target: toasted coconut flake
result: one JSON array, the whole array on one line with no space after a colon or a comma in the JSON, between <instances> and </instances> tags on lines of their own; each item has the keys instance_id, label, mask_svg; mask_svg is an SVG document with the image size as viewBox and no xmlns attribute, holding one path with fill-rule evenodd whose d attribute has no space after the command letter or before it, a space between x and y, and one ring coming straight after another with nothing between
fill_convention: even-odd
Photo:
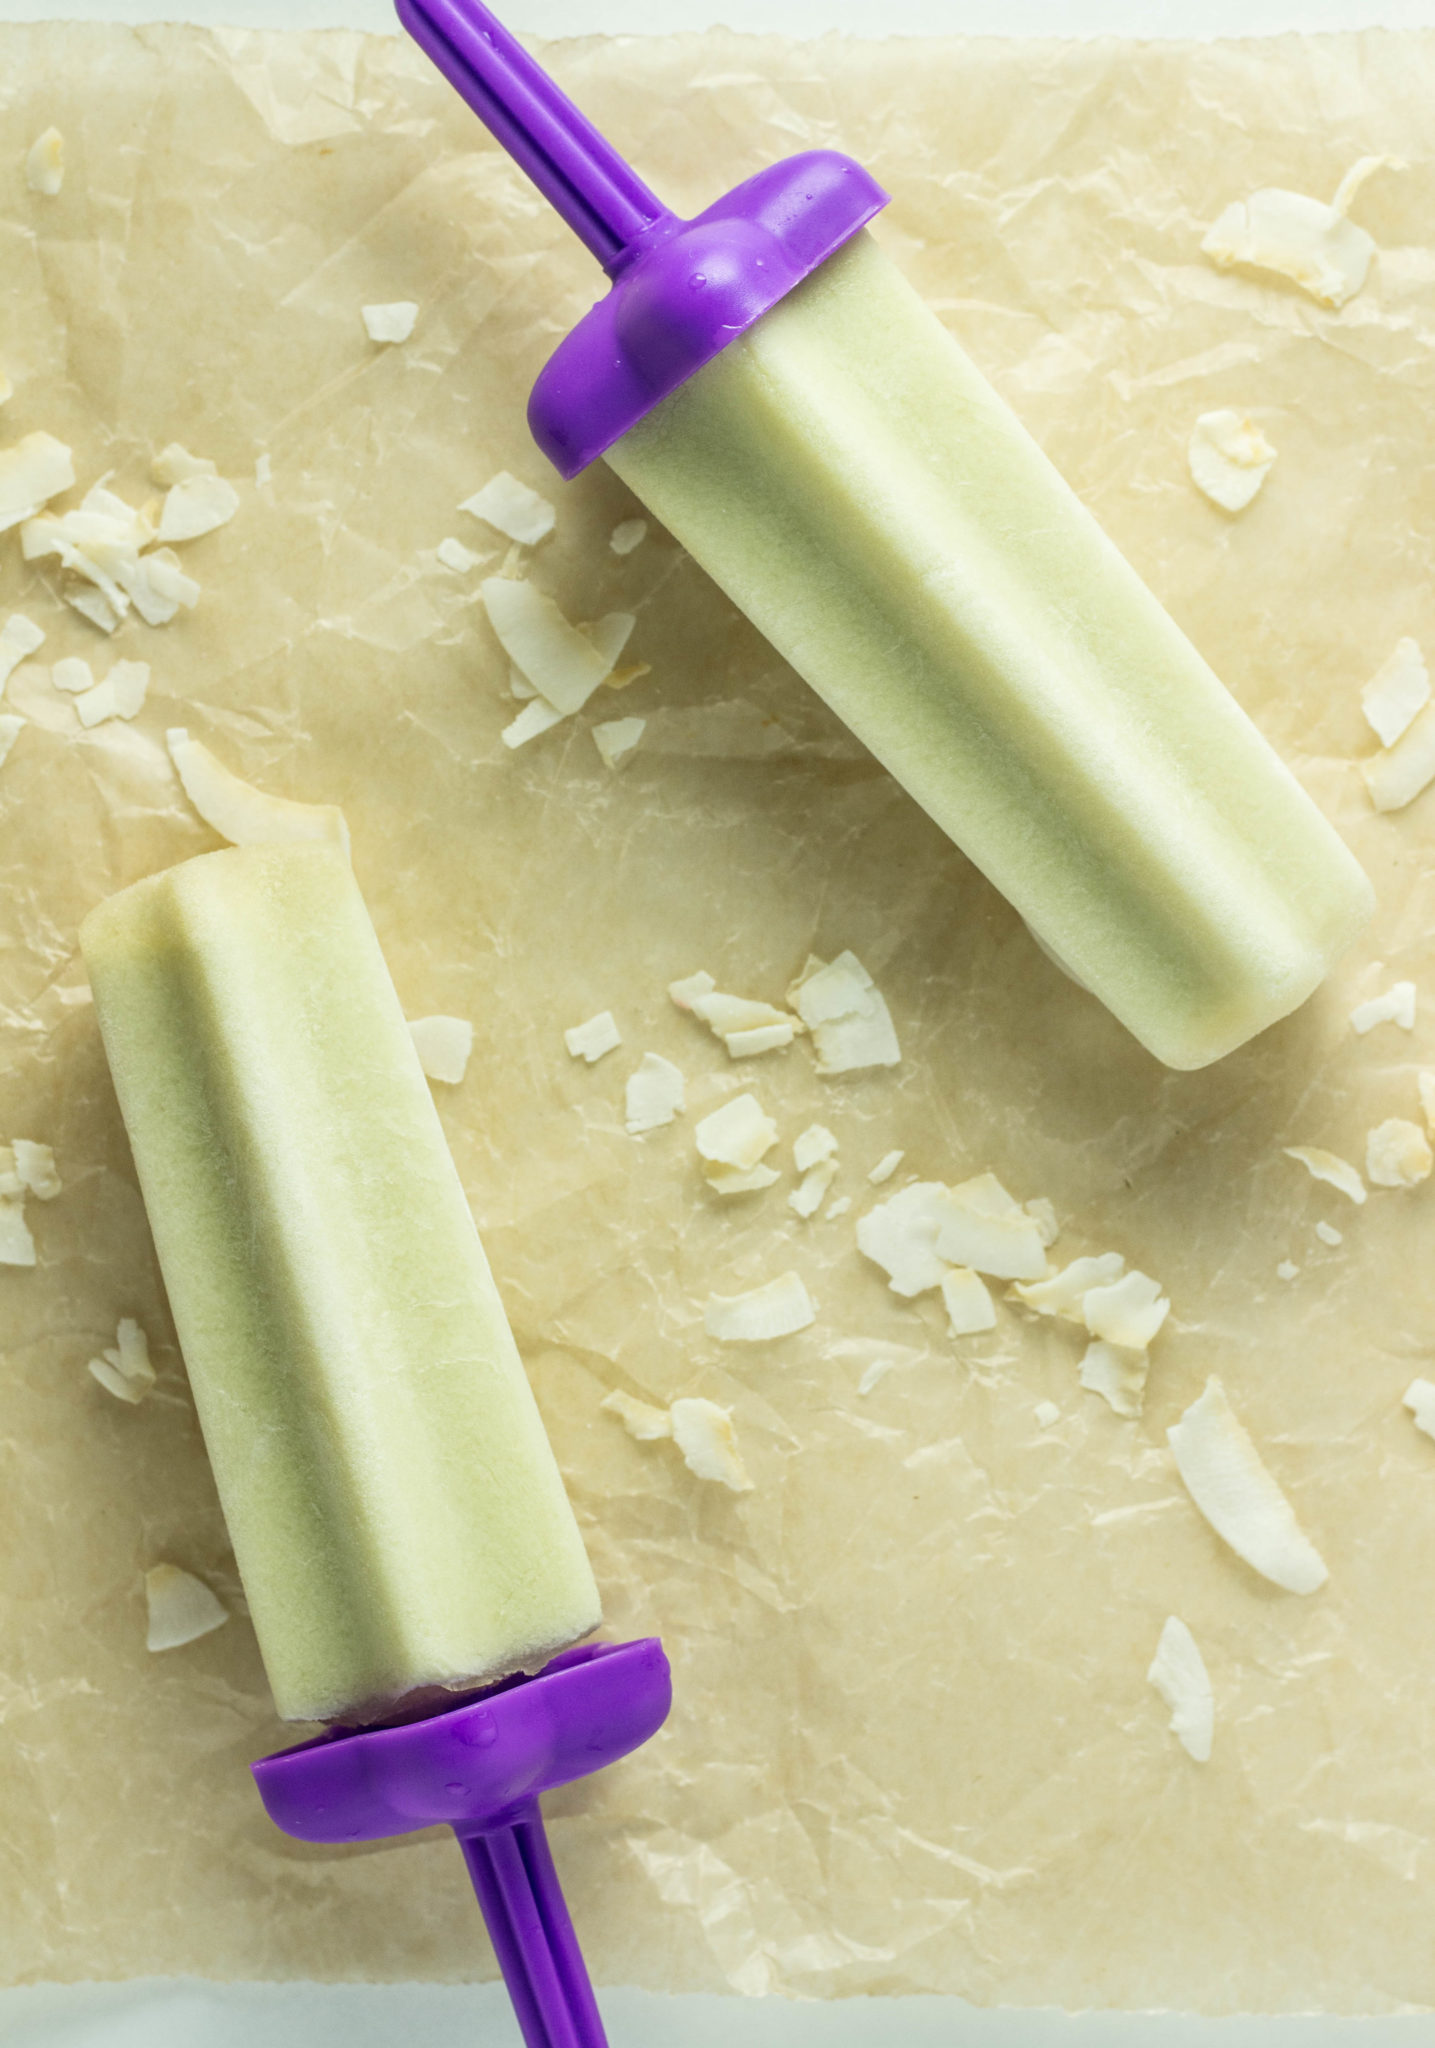
<instances>
[{"instance_id":1,"label":"toasted coconut flake","mask_svg":"<svg viewBox=\"0 0 1435 2048\"><path fill-rule=\"evenodd\" d=\"M788 1205L802 1220L808 1220L822 1204L838 1170L835 1158L826 1158L815 1163L806 1171L798 1187L788 1195Z\"/></svg>"},{"instance_id":2,"label":"toasted coconut flake","mask_svg":"<svg viewBox=\"0 0 1435 2048\"><path fill-rule=\"evenodd\" d=\"M727 1033L722 1040L731 1058L749 1057L783 1048L792 1043L795 1033L795 1027L791 1020L783 1023L749 1028Z\"/></svg>"},{"instance_id":3,"label":"toasted coconut flake","mask_svg":"<svg viewBox=\"0 0 1435 2048\"><path fill-rule=\"evenodd\" d=\"M1429 675L1420 645L1410 637L1403 637L1362 691L1362 708L1367 721L1385 748L1389 748L1399 740L1432 696Z\"/></svg>"},{"instance_id":4,"label":"toasted coconut flake","mask_svg":"<svg viewBox=\"0 0 1435 2048\"><path fill-rule=\"evenodd\" d=\"M1424 1132L1414 1122L1392 1117L1368 1132L1366 1151L1366 1173L1372 1185L1389 1188L1409 1188L1420 1184L1430 1177L1435 1158Z\"/></svg>"},{"instance_id":5,"label":"toasted coconut flake","mask_svg":"<svg viewBox=\"0 0 1435 2048\"><path fill-rule=\"evenodd\" d=\"M700 1156L714 1164L746 1171L756 1166L778 1138L777 1124L764 1113L753 1094L745 1093L732 1099L701 1120L696 1127L695 1140Z\"/></svg>"},{"instance_id":6,"label":"toasted coconut flake","mask_svg":"<svg viewBox=\"0 0 1435 2048\"><path fill-rule=\"evenodd\" d=\"M636 624L636 615L625 612L612 612L604 615L596 621L580 625L577 630L587 638L599 653L612 664L616 664L626 647Z\"/></svg>"},{"instance_id":7,"label":"toasted coconut flake","mask_svg":"<svg viewBox=\"0 0 1435 2048\"><path fill-rule=\"evenodd\" d=\"M655 1441L672 1437L673 1431L669 1410L654 1406L620 1390L609 1391L599 1405L601 1409L617 1416L630 1436L639 1442Z\"/></svg>"},{"instance_id":8,"label":"toasted coconut flake","mask_svg":"<svg viewBox=\"0 0 1435 2048\"><path fill-rule=\"evenodd\" d=\"M1244 268L1283 276L1327 308L1339 309L1361 290L1376 248L1372 238L1332 205L1280 188L1265 188L1229 205L1204 236L1201 249L1219 269Z\"/></svg>"},{"instance_id":9,"label":"toasted coconut flake","mask_svg":"<svg viewBox=\"0 0 1435 2048\"><path fill-rule=\"evenodd\" d=\"M1276 1268L1277 1277L1284 1282L1289 1282L1297 1277L1301 1269L1296 1263L1287 1259L1279 1262Z\"/></svg>"},{"instance_id":10,"label":"toasted coconut flake","mask_svg":"<svg viewBox=\"0 0 1435 2048\"><path fill-rule=\"evenodd\" d=\"M829 1204L825 1212L825 1220L836 1220L848 1213L852 1207L852 1198L844 1195L838 1198Z\"/></svg>"},{"instance_id":11,"label":"toasted coconut flake","mask_svg":"<svg viewBox=\"0 0 1435 2048\"><path fill-rule=\"evenodd\" d=\"M1358 1171L1342 1158L1321 1148L1298 1146L1284 1148L1285 1155L1301 1163L1314 1179L1334 1187L1359 1206L1367 1200L1367 1190Z\"/></svg>"},{"instance_id":12,"label":"toasted coconut flake","mask_svg":"<svg viewBox=\"0 0 1435 2048\"><path fill-rule=\"evenodd\" d=\"M1361 764L1361 771L1374 807L1384 813L1404 808L1423 792L1435 778L1435 703L1429 703L1415 718L1395 745Z\"/></svg>"},{"instance_id":13,"label":"toasted coconut flake","mask_svg":"<svg viewBox=\"0 0 1435 2048\"><path fill-rule=\"evenodd\" d=\"M976 1334L994 1328L997 1320L995 1307L988 1289L975 1271L962 1267L957 1267L942 1275L941 1290L948 1317L950 1335L957 1336Z\"/></svg>"},{"instance_id":14,"label":"toasted coconut flake","mask_svg":"<svg viewBox=\"0 0 1435 2048\"><path fill-rule=\"evenodd\" d=\"M685 1006L719 1037L774 1025L791 1025L791 1020L783 1012L764 1002L714 991L694 995Z\"/></svg>"},{"instance_id":15,"label":"toasted coconut flake","mask_svg":"<svg viewBox=\"0 0 1435 2048\"><path fill-rule=\"evenodd\" d=\"M513 721L503 728L500 736L505 747L514 750L561 722L569 715L554 708L545 698L535 695Z\"/></svg>"},{"instance_id":16,"label":"toasted coconut flake","mask_svg":"<svg viewBox=\"0 0 1435 2048\"><path fill-rule=\"evenodd\" d=\"M184 728L168 729L165 741L185 792L198 814L223 838L236 845L286 841L316 840L336 845L348 856L350 848L348 829L341 811L336 806L307 804L265 793L228 771L201 742L192 739Z\"/></svg>"},{"instance_id":17,"label":"toasted coconut flake","mask_svg":"<svg viewBox=\"0 0 1435 2048\"><path fill-rule=\"evenodd\" d=\"M233 520L241 502L235 487L222 477L200 474L184 479L172 486L164 500L157 537L161 543L184 542L204 536Z\"/></svg>"},{"instance_id":18,"label":"toasted coconut flake","mask_svg":"<svg viewBox=\"0 0 1435 2048\"><path fill-rule=\"evenodd\" d=\"M34 1267L37 1262L36 1247L24 1215L22 1197L0 1197L0 1265Z\"/></svg>"},{"instance_id":19,"label":"toasted coconut flake","mask_svg":"<svg viewBox=\"0 0 1435 2048\"><path fill-rule=\"evenodd\" d=\"M891 1178L897 1171L905 1157L905 1152L900 1149L893 1149L885 1154L870 1171L867 1178L871 1185L881 1185Z\"/></svg>"},{"instance_id":20,"label":"toasted coconut flake","mask_svg":"<svg viewBox=\"0 0 1435 2048\"><path fill-rule=\"evenodd\" d=\"M3 765L26 722L24 718L12 713L0 713L0 765Z\"/></svg>"},{"instance_id":21,"label":"toasted coconut flake","mask_svg":"<svg viewBox=\"0 0 1435 2048\"><path fill-rule=\"evenodd\" d=\"M990 1214L974 1204L960 1188L948 1191L947 1202L938 1232L935 1250L942 1260L1002 1280L1032 1282L1045 1277L1050 1269L1038 1225L1018 1208L1014 1214Z\"/></svg>"},{"instance_id":22,"label":"toasted coconut flake","mask_svg":"<svg viewBox=\"0 0 1435 2048\"><path fill-rule=\"evenodd\" d=\"M1146 1677L1171 1712L1170 1728L1189 1755L1197 1762L1208 1762L1212 1750L1214 1725L1214 1697L1206 1667L1189 1628L1177 1617L1169 1616L1164 1624L1153 1661Z\"/></svg>"},{"instance_id":23,"label":"toasted coconut flake","mask_svg":"<svg viewBox=\"0 0 1435 2048\"><path fill-rule=\"evenodd\" d=\"M1344 1242L1343 1233L1327 1222L1321 1219L1315 1226L1315 1233L1322 1243L1330 1247L1340 1246Z\"/></svg>"},{"instance_id":24,"label":"toasted coconut flake","mask_svg":"<svg viewBox=\"0 0 1435 2048\"><path fill-rule=\"evenodd\" d=\"M760 1164L749 1169L726 1167L711 1167L705 1174L706 1185L714 1192L725 1197L761 1191L775 1184L780 1177L775 1168Z\"/></svg>"},{"instance_id":25,"label":"toasted coconut flake","mask_svg":"<svg viewBox=\"0 0 1435 2048\"><path fill-rule=\"evenodd\" d=\"M150 475L154 483L167 490L194 477L214 477L218 475L217 466L211 459L194 455L181 444L174 442L167 445L151 462Z\"/></svg>"},{"instance_id":26,"label":"toasted coconut flake","mask_svg":"<svg viewBox=\"0 0 1435 2048\"><path fill-rule=\"evenodd\" d=\"M565 1029L564 1038L568 1053L575 1058L581 1058L590 1065L621 1044L621 1034L611 1012L605 1011L595 1015L578 1026Z\"/></svg>"},{"instance_id":27,"label":"toasted coconut flake","mask_svg":"<svg viewBox=\"0 0 1435 2048\"><path fill-rule=\"evenodd\" d=\"M1025 1305L1040 1314L1053 1316L1084 1324L1083 1303L1092 1289L1110 1285L1119 1280L1125 1269L1124 1257L1115 1252L1077 1258L1048 1278L1033 1284L1015 1286L1012 1291Z\"/></svg>"},{"instance_id":28,"label":"toasted coconut flake","mask_svg":"<svg viewBox=\"0 0 1435 2048\"><path fill-rule=\"evenodd\" d=\"M947 1190L941 1183L916 1183L909 1185L884 1202L876 1204L857 1220L858 1249L887 1273L892 1291L908 1299L939 1286L947 1265L937 1252L937 1237L951 1210Z\"/></svg>"},{"instance_id":29,"label":"toasted coconut flake","mask_svg":"<svg viewBox=\"0 0 1435 2048\"><path fill-rule=\"evenodd\" d=\"M107 634L113 633L119 625L121 616L98 589L80 589L63 592L63 602Z\"/></svg>"},{"instance_id":30,"label":"toasted coconut flake","mask_svg":"<svg viewBox=\"0 0 1435 2048\"><path fill-rule=\"evenodd\" d=\"M62 1191L62 1182L56 1167L52 1148L47 1144L16 1138L9 1147L15 1173L21 1189L44 1201L54 1200Z\"/></svg>"},{"instance_id":31,"label":"toasted coconut flake","mask_svg":"<svg viewBox=\"0 0 1435 2048\"><path fill-rule=\"evenodd\" d=\"M640 1066L627 1080L625 1092L625 1118L628 1131L635 1135L672 1123L685 1104L684 1077L678 1068L660 1055L649 1052L644 1055Z\"/></svg>"},{"instance_id":32,"label":"toasted coconut flake","mask_svg":"<svg viewBox=\"0 0 1435 2048\"><path fill-rule=\"evenodd\" d=\"M2 694L11 674L45 642L45 633L23 614L17 613L11 615L0 629L0 694Z\"/></svg>"},{"instance_id":33,"label":"toasted coconut flake","mask_svg":"<svg viewBox=\"0 0 1435 2048\"><path fill-rule=\"evenodd\" d=\"M33 142L25 158L26 181L30 190L40 195L50 197L58 196L63 186L65 163L64 135L52 125Z\"/></svg>"},{"instance_id":34,"label":"toasted coconut flake","mask_svg":"<svg viewBox=\"0 0 1435 2048\"><path fill-rule=\"evenodd\" d=\"M1391 1022L1408 1031L1413 1029L1416 1020L1417 1000L1416 984L1401 980L1382 993L1360 1004L1351 1012L1350 1021L1357 1034L1364 1035L1380 1023Z\"/></svg>"},{"instance_id":35,"label":"toasted coconut flake","mask_svg":"<svg viewBox=\"0 0 1435 2048\"><path fill-rule=\"evenodd\" d=\"M1118 1346L1103 1339L1095 1339L1088 1345L1080 1364L1079 1377L1083 1387L1100 1395L1117 1415L1127 1418L1138 1418L1142 1412L1149 1361L1145 1350Z\"/></svg>"},{"instance_id":36,"label":"toasted coconut flake","mask_svg":"<svg viewBox=\"0 0 1435 2048\"><path fill-rule=\"evenodd\" d=\"M1187 454L1190 473L1195 484L1210 501L1233 515L1245 509L1259 492L1278 453L1251 419L1232 409L1221 409L1200 415L1189 438Z\"/></svg>"},{"instance_id":37,"label":"toasted coconut flake","mask_svg":"<svg viewBox=\"0 0 1435 2048\"><path fill-rule=\"evenodd\" d=\"M146 1646L153 1653L183 1646L219 1628L231 1617L205 1582L171 1564L160 1564L147 1571L144 1579L148 1614Z\"/></svg>"},{"instance_id":38,"label":"toasted coconut flake","mask_svg":"<svg viewBox=\"0 0 1435 2048\"><path fill-rule=\"evenodd\" d=\"M1125 1350L1145 1350L1158 1334L1170 1311L1170 1300L1163 1295L1159 1282L1134 1269L1114 1281L1091 1288L1082 1300L1082 1317L1092 1336Z\"/></svg>"},{"instance_id":39,"label":"toasted coconut flake","mask_svg":"<svg viewBox=\"0 0 1435 2048\"><path fill-rule=\"evenodd\" d=\"M811 955L799 977L788 990L788 1000L812 1034L819 1074L831 1075L899 1064L900 1050L888 1008L862 963L848 950L829 963Z\"/></svg>"},{"instance_id":40,"label":"toasted coconut flake","mask_svg":"<svg viewBox=\"0 0 1435 2048\"><path fill-rule=\"evenodd\" d=\"M75 485L75 474L70 449L47 433L39 431L30 433L0 454L0 534L33 519L50 499Z\"/></svg>"},{"instance_id":41,"label":"toasted coconut flake","mask_svg":"<svg viewBox=\"0 0 1435 2048\"><path fill-rule=\"evenodd\" d=\"M714 992L716 985L714 978L701 969L692 975L667 984L669 997L679 1009L690 1012L694 1001L698 998Z\"/></svg>"},{"instance_id":42,"label":"toasted coconut flake","mask_svg":"<svg viewBox=\"0 0 1435 2048\"><path fill-rule=\"evenodd\" d=\"M815 1309L803 1281L795 1271L789 1271L767 1284L734 1296L712 1295L706 1305L704 1319L706 1333L722 1343L756 1343L774 1340L807 1328L815 1319Z\"/></svg>"},{"instance_id":43,"label":"toasted coconut flake","mask_svg":"<svg viewBox=\"0 0 1435 2048\"><path fill-rule=\"evenodd\" d=\"M520 544L532 546L543 540L554 528L556 516L552 503L505 471L500 471L459 507Z\"/></svg>"},{"instance_id":44,"label":"toasted coconut flake","mask_svg":"<svg viewBox=\"0 0 1435 2048\"><path fill-rule=\"evenodd\" d=\"M646 727L646 720L639 716L598 723L592 729L595 744L604 763L610 770L617 769L635 750Z\"/></svg>"},{"instance_id":45,"label":"toasted coconut flake","mask_svg":"<svg viewBox=\"0 0 1435 2048\"><path fill-rule=\"evenodd\" d=\"M469 549L455 537L445 537L438 545L435 556L443 566L458 574L466 574L482 565L484 557ZM528 692L532 694L532 686L527 684Z\"/></svg>"},{"instance_id":46,"label":"toasted coconut flake","mask_svg":"<svg viewBox=\"0 0 1435 2048\"><path fill-rule=\"evenodd\" d=\"M1275 1584L1296 1594L1310 1594L1324 1584L1329 1574L1318 1553L1300 1529L1290 1505L1231 1408L1219 1377L1211 1376L1202 1395L1167 1432L1180 1474L1197 1507L1219 1536L1251 1567Z\"/></svg>"},{"instance_id":47,"label":"toasted coconut flake","mask_svg":"<svg viewBox=\"0 0 1435 2048\"><path fill-rule=\"evenodd\" d=\"M410 1021L409 1027L422 1069L429 1079L456 1086L463 1081L473 1045L474 1031L470 1021L453 1016L437 1014Z\"/></svg>"},{"instance_id":48,"label":"toasted coconut flake","mask_svg":"<svg viewBox=\"0 0 1435 2048\"><path fill-rule=\"evenodd\" d=\"M78 695L87 693L95 687L95 679L90 663L80 657L65 657L55 662L51 669L51 679L53 687L63 692Z\"/></svg>"},{"instance_id":49,"label":"toasted coconut flake","mask_svg":"<svg viewBox=\"0 0 1435 2048\"><path fill-rule=\"evenodd\" d=\"M115 1347L106 1348L99 1357L88 1360L88 1370L100 1385L113 1396L131 1405L139 1405L156 1384L156 1373L150 1358L147 1338L141 1326L133 1318L123 1318L119 1322Z\"/></svg>"},{"instance_id":50,"label":"toasted coconut flake","mask_svg":"<svg viewBox=\"0 0 1435 2048\"><path fill-rule=\"evenodd\" d=\"M144 704L150 680L150 667L144 663L123 661L114 664L105 679L76 697L75 708L82 725L88 728L114 717L129 719L134 717Z\"/></svg>"},{"instance_id":51,"label":"toasted coconut flake","mask_svg":"<svg viewBox=\"0 0 1435 2048\"><path fill-rule=\"evenodd\" d=\"M492 576L479 586L491 623L505 652L556 711L566 714L577 712L599 686L613 667L613 658L606 657L591 640L568 621L555 602L526 581Z\"/></svg>"},{"instance_id":52,"label":"toasted coconut flake","mask_svg":"<svg viewBox=\"0 0 1435 2048\"><path fill-rule=\"evenodd\" d=\"M1411 1412L1416 1428L1435 1440L1435 1383L1418 1376L1409 1386L1402 1397L1404 1406Z\"/></svg>"},{"instance_id":53,"label":"toasted coconut flake","mask_svg":"<svg viewBox=\"0 0 1435 2048\"><path fill-rule=\"evenodd\" d=\"M620 522L613 528L609 543L612 552L621 557L632 553L646 537L649 523L643 518L632 518Z\"/></svg>"},{"instance_id":54,"label":"toasted coconut flake","mask_svg":"<svg viewBox=\"0 0 1435 2048\"><path fill-rule=\"evenodd\" d=\"M1023 1204L1025 1213L1035 1225L1044 1246L1048 1248L1055 1242L1060 1233L1060 1225L1053 1205L1048 1199L1038 1197Z\"/></svg>"},{"instance_id":55,"label":"toasted coconut flake","mask_svg":"<svg viewBox=\"0 0 1435 2048\"><path fill-rule=\"evenodd\" d=\"M836 1156L839 1146L836 1136L825 1126L815 1122L802 1132L795 1141L793 1146L794 1164L799 1173L805 1173L811 1168Z\"/></svg>"},{"instance_id":56,"label":"toasted coconut flake","mask_svg":"<svg viewBox=\"0 0 1435 2048\"><path fill-rule=\"evenodd\" d=\"M723 1484L737 1493L752 1490L753 1484L743 1464L730 1411L701 1397L684 1397L672 1403L670 1413L672 1436L688 1467L699 1479Z\"/></svg>"},{"instance_id":57,"label":"toasted coconut flake","mask_svg":"<svg viewBox=\"0 0 1435 2048\"><path fill-rule=\"evenodd\" d=\"M364 326L369 339L376 344L391 345L406 342L413 334L420 308L417 303L403 301L364 305L361 310Z\"/></svg>"}]
</instances>

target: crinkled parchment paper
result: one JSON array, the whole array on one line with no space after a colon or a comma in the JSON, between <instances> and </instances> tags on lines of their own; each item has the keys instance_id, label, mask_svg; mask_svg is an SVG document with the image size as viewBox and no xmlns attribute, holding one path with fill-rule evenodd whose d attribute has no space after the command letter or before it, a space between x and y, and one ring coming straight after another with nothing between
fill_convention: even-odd
<instances>
[{"instance_id":1,"label":"crinkled parchment paper","mask_svg":"<svg viewBox=\"0 0 1435 2048\"><path fill-rule=\"evenodd\" d=\"M0 1793L5 1977L147 1973L464 1978L493 1967L450 1841L335 1852L290 1844L265 1821L244 1766L283 1741L244 1619L182 1651L146 1654L140 1572L167 1557L238 1596L75 946L80 914L107 891L214 844L177 789L161 734L181 722L266 789L344 805L358 871L408 1010L471 1017L476 1055L439 1104L585 1529L615 1634L661 1632L678 1680L672 1723L640 1756L550 1801L556 1852L599 1980L813 1994L942 1990L986 2001L1370 2011L1435 2004L1429 1904L1435 1865L1435 1452L1399 1406L1432 1345L1431 1187L1351 1206L1280 1155L1293 1142L1361 1156L1370 1124L1414 1111L1414 1067L1435 1062L1435 799L1377 818L1361 788L1359 685L1405 632L1435 647L1428 424L1435 399L1435 38L1390 34L1201 47L691 38L556 46L557 75L676 205L693 209L779 153L836 143L868 161L895 196L877 231L1346 832L1379 885L1379 922L1317 1002L1211 1072L1164 1073L1038 954L1013 915L659 530L621 561L606 536L635 506L602 467L563 488L527 444L522 401L547 351L596 293L597 271L419 56L400 41L81 27L0 30L0 360L15 382L2 438L43 426L135 499L154 450L177 437L241 484L240 515L185 553L205 592L193 616L103 642L0 540L0 615L23 604L51 637L8 694L30 721L0 777L4 888L0 1132L54 1143L65 1194L31 1210L41 1267L0 1273ZM1139 1424L1078 1389L1074 1336L1004 1309L990 1337L952 1341L936 1296L905 1305L853 1247L869 1166L893 1145L927 1178L994 1169L1017 1194L1053 1199L1069 1253L1114 1247L1165 1281L1175 1302ZM498 739L515 710L475 585L434 558L449 533L501 564L506 545L454 508L501 465L556 497L559 526L530 569L576 619L630 606L647 676L514 755ZM804 1045L738 1066L663 991L700 965L732 990L776 1000L808 951L847 947L877 975L902 1037L900 1069L824 1082ZM1181 1491L1163 1432L1215 1369L1331 1567L1314 1598L1277 1593L1225 1552ZM1367 288L1341 312L1206 264L1198 241L1224 204L1268 183L1323 195L1363 153L1400 156L1355 205L1381 249ZM801 1224L774 1191L719 1206L697 1178L692 1121L741 1084L794 1136L816 1117L838 1132L850 1216ZM659 1401L697 1392L732 1406L757 1488L741 1498L691 1478L669 1444L634 1444L598 1401L613 1386ZM1198 412L1251 408L1281 453L1265 492L1234 522L1192 490L1183 451ZM1204 1647L1218 1703L1212 1763L1185 1757L1144 1672L1172 1611ZM701 1303L797 1267L820 1306L814 1328L768 1347L722 1349L703 1335ZM154 665L142 716L81 732L44 663L113 651ZM122 1409L84 1371L125 1312L152 1333L161 1383L146 1406ZM650 1048L689 1076L689 1115L639 1141L622 1127L623 1078ZM1417 1032L1350 1033L1349 1007L1399 974L1422 984ZM561 1029L610 1006L625 1044L593 1069L567 1058ZM22 152L53 121L70 152L59 199L25 189ZM411 343L371 346L360 305L411 297L422 309ZM612 775L586 728L629 712L649 719L639 751ZM865 1398L857 1381L881 1357L898 1366Z\"/></svg>"}]
</instances>

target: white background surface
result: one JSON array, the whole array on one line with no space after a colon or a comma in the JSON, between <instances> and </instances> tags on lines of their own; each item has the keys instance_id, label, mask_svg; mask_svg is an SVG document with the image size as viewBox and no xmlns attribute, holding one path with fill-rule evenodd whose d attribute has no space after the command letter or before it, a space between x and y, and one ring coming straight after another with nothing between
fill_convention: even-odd
<instances>
[{"instance_id":1,"label":"white background surface","mask_svg":"<svg viewBox=\"0 0 1435 2048\"><path fill-rule=\"evenodd\" d=\"M520 2038L500 1986L230 1986L144 1981L128 1985L40 1986L0 1993L0 2041L8 2048L374 2048L412 2042L418 2048L516 2048ZM743 2048L863 2048L898 2043L907 2048L1233 2048L1435 2048L1435 2016L1356 2021L1310 2019L1213 2021L1137 2015L1068 2019L1052 2013L982 2013L946 1999L858 2000L810 2006L698 1997L676 1999L620 1990L602 1996L614 2048L727 2048L740 2028ZM793 0L499 0L502 17L519 32L550 37L591 33L662 33L724 25L744 31L813 35L836 29L854 35L937 34L1223 36L1366 27L1435 27L1435 0L1000 0ZM0 20L88 18L136 23L161 18L257 27L335 26L396 33L390 0L180 0L0 0ZM581 1899L573 1902L581 1935Z\"/></svg>"}]
</instances>

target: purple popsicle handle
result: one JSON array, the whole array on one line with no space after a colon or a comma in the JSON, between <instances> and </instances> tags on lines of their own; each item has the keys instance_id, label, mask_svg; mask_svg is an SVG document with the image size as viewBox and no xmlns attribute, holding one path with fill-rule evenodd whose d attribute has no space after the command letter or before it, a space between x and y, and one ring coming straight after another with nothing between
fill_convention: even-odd
<instances>
[{"instance_id":1,"label":"purple popsicle handle","mask_svg":"<svg viewBox=\"0 0 1435 2048\"><path fill-rule=\"evenodd\" d=\"M396 0L398 16L406 29L601 264L608 271L647 230L672 216L653 193L480 0Z\"/></svg>"},{"instance_id":2,"label":"purple popsicle handle","mask_svg":"<svg viewBox=\"0 0 1435 2048\"><path fill-rule=\"evenodd\" d=\"M460 1844L527 2048L607 2048L607 2037L549 1851L538 1805L534 1800L526 1816L511 1827L460 1837Z\"/></svg>"}]
</instances>

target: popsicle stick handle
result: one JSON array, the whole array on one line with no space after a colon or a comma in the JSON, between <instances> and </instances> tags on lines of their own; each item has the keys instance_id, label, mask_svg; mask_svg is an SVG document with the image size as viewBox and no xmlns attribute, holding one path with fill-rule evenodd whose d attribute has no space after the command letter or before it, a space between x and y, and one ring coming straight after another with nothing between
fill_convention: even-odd
<instances>
[{"instance_id":1,"label":"popsicle stick handle","mask_svg":"<svg viewBox=\"0 0 1435 2048\"><path fill-rule=\"evenodd\" d=\"M527 2048L607 2048L607 2038L553 1864L537 1802L533 1801L513 1825L458 1838Z\"/></svg>"},{"instance_id":2,"label":"popsicle stick handle","mask_svg":"<svg viewBox=\"0 0 1435 2048\"><path fill-rule=\"evenodd\" d=\"M480 0L395 0L400 21L472 109L607 270L646 228L670 212Z\"/></svg>"}]
</instances>

